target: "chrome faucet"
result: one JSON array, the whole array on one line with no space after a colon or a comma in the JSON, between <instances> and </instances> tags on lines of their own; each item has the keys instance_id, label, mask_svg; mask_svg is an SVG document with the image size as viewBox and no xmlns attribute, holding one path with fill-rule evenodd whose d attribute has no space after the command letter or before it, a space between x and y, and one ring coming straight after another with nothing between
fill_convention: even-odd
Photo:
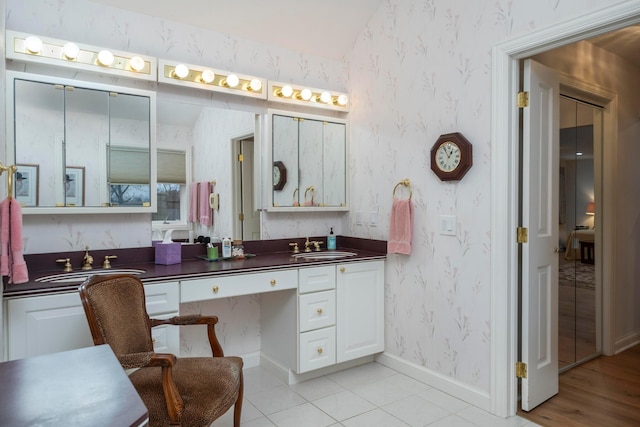
<instances>
[{"instance_id":1,"label":"chrome faucet","mask_svg":"<svg viewBox=\"0 0 640 427\"><path fill-rule=\"evenodd\" d=\"M85 254L83 258L82 266L81 270L90 270L92 269L93 257L88 253L89 248L87 245L85 248Z\"/></svg>"}]
</instances>

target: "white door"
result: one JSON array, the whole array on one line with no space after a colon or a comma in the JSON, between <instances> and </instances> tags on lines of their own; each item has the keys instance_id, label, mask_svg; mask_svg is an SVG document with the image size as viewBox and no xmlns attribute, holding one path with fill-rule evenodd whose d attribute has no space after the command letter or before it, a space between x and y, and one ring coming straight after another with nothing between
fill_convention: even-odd
<instances>
[{"instance_id":1,"label":"white door","mask_svg":"<svg viewBox=\"0 0 640 427\"><path fill-rule=\"evenodd\" d=\"M242 227L243 231L242 236L243 240L258 240L261 238L260 229L260 213L254 205L253 189L254 155L254 140L252 136L251 138L240 141L241 147L241 151L243 155L243 161L241 165L242 175L242 203L243 223Z\"/></svg>"},{"instance_id":2,"label":"white door","mask_svg":"<svg viewBox=\"0 0 640 427\"><path fill-rule=\"evenodd\" d=\"M528 228L528 243L522 244L522 352L521 357L527 368L526 378L522 378L522 409L528 411L558 393L558 238L559 204L558 200L559 176L559 79L555 72L531 60L526 60L524 70L524 91L529 92L529 105L523 109L522 226Z\"/></svg>"}]
</instances>

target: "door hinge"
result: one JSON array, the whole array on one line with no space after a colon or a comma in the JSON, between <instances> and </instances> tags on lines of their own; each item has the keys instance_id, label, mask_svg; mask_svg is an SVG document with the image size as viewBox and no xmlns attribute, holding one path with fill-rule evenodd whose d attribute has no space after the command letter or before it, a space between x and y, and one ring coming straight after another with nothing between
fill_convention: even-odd
<instances>
[{"instance_id":1,"label":"door hinge","mask_svg":"<svg viewBox=\"0 0 640 427\"><path fill-rule=\"evenodd\" d=\"M243 162L243 154L238 154L238 162Z\"/></svg>"},{"instance_id":2,"label":"door hinge","mask_svg":"<svg viewBox=\"0 0 640 427\"><path fill-rule=\"evenodd\" d=\"M527 364L522 362L516 362L516 377L526 379L527 377Z\"/></svg>"},{"instance_id":3,"label":"door hinge","mask_svg":"<svg viewBox=\"0 0 640 427\"><path fill-rule=\"evenodd\" d=\"M238 217L239 219L239 221L244 221L244 215L243 213L239 213Z\"/></svg>"},{"instance_id":4,"label":"door hinge","mask_svg":"<svg viewBox=\"0 0 640 427\"><path fill-rule=\"evenodd\" d=\"M518 92L517 97L517 104L518 108L524 108L529 106L529 92L524 91L522 92Z\"/></svg>"},{"instance_id":5,"label":"door hinge","mask_svg":"<svg viewBox=\"0 0 640 427\"><path fill-rule=\"evenodd\" d=\"M517 230L517 243L528 243L528 229L524 227L518 227Z\"/></svg>"}]
</instances>

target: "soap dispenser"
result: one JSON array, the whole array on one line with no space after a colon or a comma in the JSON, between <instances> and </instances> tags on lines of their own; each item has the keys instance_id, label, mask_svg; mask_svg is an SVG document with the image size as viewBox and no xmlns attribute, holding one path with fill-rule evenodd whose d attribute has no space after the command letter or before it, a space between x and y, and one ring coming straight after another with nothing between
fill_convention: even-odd
<instances>
[{"instance_id":1,"label":"soap dispenser","mask_svg":"<svg viewBox=\"0 0 640 427\"><path fill-rule=\"evenodd\" d=\"M335 250L336 248L336 237L333 231L333 227L331 227L330 232L327 238L327 249L330 250Z\"/></svg>"}]
</instances>

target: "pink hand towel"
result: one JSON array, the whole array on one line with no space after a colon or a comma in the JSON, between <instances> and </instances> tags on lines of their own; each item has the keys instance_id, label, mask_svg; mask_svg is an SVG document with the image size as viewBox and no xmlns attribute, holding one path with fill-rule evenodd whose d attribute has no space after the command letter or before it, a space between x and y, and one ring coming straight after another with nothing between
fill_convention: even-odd
<instances>
[{"instance_id":1,"label":"pink hand towel","mask_svg":"<svg viewBox=\"0 0 640 427\"><path fill-rule=\"evenodd\" d=\"M8 276L10 271L9 250L9 209L10 199L6 198L0 204L0 243L1 247L0 258L0 276Z\"/></svg>"},{"instance_id":2,"label":"pink hand towel","mask_svg":"<svg viewBox=\"0 0 640 427\"><path fill-rule=\"evenodd\" d=\"M22 251L22 216L20 203L14 199L10 200L9 215L10 236L11 256L11 270L9 282L16 284L25 283L29 281L27 266Z\"/></svg>"},{"instance_id":3,"label":"pink hand towel","mask_svg":"<svg viewBox=\"0 0 640 427\"><path fill-rule=\"evenodd\" d=\"M190 198L189 201L188 222L198 222L198 188L199 184L196 182L190 184L189 194Z\"/></svg>"},{"instance_id":4,"label":"pink hand towel","mask_svg":"<svg viewBox=\"0 0 640 427\"><path fill-rule=\"evenodd\" d=\"M199 204L198 208L199 212L199 220L201 225L206 226L212 226L211 210L209 200L211 192L211 187L209 182L201 182L199 186L199 198L198 196Z\"/></svg>"},{"instance_id":5,"label":"pink hand towel","mask_svg":"<svg viewBox=\"0 0 640 427\"><path fill-rule=\"evenodd\" d=\"M393 253L411 255L412 228L413 224L413 211L410 198L401 200L394 198L391 214L388 247L388 253Z\"/></svg>"}]
</instances>

